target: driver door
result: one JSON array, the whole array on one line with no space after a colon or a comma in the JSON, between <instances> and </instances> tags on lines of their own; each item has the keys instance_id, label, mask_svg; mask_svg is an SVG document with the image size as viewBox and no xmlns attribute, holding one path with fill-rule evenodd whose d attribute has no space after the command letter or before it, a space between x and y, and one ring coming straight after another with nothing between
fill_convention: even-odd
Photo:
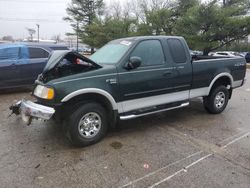
<instances>
[{"instance_id":1,"label":"driver door","mask_svg":"<svg viewBox=\"0 0 250 188\"><path fill-rule=\"evenodd\" d=\"M173 71L172 70L171 64L167 63L163 50L161 41L156 39L152 39L148 40L144 40L138 43L134 48L130 54L129 57L123 65L127 63L131 57L140 57L142 61L140 66L138 68L130 70L126 70L124 67L120 67L118 71L119 80L120 88L120 95L122 107L122 112L126 112L146 107L153 106L157 103L157 96L167 93L171 92L172 84Z\"/></svg>"}]
</instances>

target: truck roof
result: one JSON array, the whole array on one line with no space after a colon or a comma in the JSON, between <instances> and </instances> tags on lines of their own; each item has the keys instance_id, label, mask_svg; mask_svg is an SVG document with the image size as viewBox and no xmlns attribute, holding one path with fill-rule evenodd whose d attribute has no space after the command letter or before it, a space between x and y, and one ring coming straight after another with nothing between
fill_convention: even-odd
<instances>
[{"instance_id":1,"label":"truck roof","mask_svg":"<svg viewBox=\"0 0 250 188\"><path fill-rule=\"evenodd\" d=\"M139 40L152 39L165 39L174 38L183 39L183 37L179 36L170 36L158 35L156 36L140 36L130 37L122 38L114 40L112 41L120 41L124 40L135 41Z\"/></svg>"}]
</instances>

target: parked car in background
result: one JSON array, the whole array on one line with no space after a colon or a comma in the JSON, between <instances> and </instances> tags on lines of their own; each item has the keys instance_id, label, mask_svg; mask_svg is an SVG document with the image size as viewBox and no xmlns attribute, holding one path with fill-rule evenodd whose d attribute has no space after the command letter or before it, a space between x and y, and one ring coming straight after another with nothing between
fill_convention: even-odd
<instances>
[{"instance_id":1,"label":"parked car in background","mask_svg":"<svg viewBox=\"0 0 250 188\"><path fill-rule=\"evenodd\" d=\"M201 51L194 50L190 50L190 52L191 56L198 55L203 55L203 52Z\"/></svg>"},{"instance_id":2,"label":"parked car in background","mask_svg":"<svg viewBox=\"0 0 250 188\"><path fill-rule=\"evenodd\" d=\"M43 70L47 62L48 57L53 50L67 50L68 48L63 45L57 45L51 44L53 45L37 44L0 44L0 81L1 79L0 85L0 89L7 89L11 88L29 86L33 85L37 77Z\"/></svg>"},{"instance_id":3,"label":"parked car in background","mask_svg":"<svg viewBox=\"0 0 250 188\"><path fill-rule=\"evenodd\" d=\"M243 57L239 54L241 53L230 51L220 51L216 52L212 52L208 54L211 56L214 56L221 57L225 56L230 57Z\"/></svg>"}]
</instances>

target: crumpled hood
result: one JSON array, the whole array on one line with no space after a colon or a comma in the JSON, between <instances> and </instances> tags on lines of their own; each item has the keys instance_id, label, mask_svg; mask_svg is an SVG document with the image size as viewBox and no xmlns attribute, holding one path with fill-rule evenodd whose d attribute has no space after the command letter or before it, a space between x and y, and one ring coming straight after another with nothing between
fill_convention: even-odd
<instances>
[{"instance_id":1,"label":"crumpled hood","mask_svg":"<svg viewBox=\"0 0 250 188\"><path fill-rule=\"evenodd\" d=\"M68 50L60 50L56 51L53 51L50 56L46 65L43 71L43 74L45 74L57 66L60 62L66 55L71 54L76 56L93 65L98 68L101 68L101 66L97 64L93 61L86 57L76 52L75 52Z\"/></svg>"}]
</instances>

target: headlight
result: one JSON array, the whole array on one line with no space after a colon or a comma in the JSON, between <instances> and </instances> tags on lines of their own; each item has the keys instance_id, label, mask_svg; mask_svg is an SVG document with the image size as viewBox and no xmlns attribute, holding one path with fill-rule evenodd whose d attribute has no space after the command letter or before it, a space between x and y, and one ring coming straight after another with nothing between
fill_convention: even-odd
<instances>
[{"instance_id":1,"label":"headlight","mask_svg":"<svg viewBox=\"0 0 250 188\"><path fill-rule=\"evenodd\" d=\"M34 95L40 98L47 99L53 99L54 97L54 89L46 87L41 85L37 85L37 86L34 91Z\"/></svg>"}]
</instances>

